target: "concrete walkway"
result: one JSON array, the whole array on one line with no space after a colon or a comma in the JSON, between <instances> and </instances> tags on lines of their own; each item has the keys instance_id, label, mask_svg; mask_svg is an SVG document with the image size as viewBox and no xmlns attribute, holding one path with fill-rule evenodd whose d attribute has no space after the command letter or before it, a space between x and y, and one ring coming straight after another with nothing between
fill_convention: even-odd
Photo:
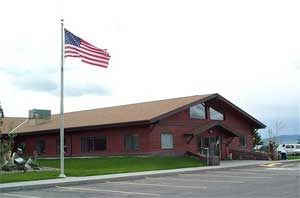
<instances>
[{"instance_id":1,"label":"concrete walkway","mask_svg":"<svg viewBox=\"0 0 300 198\"><path fill-rule=\"evenodd\" d=\"M276 161L265 161L259 160L261 161L247 160L235 160L231 161L222 161L220 166L211 166L190 168L172 169L168 170L148 171L140 172L126 173L103 175L94 176L78 177L71 177L55 179L44 180L30 181L22 182L8 183L0 184L0 192L6 192L13 191L34 189L54 187L58 185L75 185L93 183L97 182L112 181L118 181L130 179L136 179L143 178L147 176L161 176L172 175L180 173L187 173L203 171L210 170L214 170L227 169L239 167L255 166L267 163L275 163L279 162L282 163L286 163L298 161L300 162L300 160Z\"/></svg>"}]
</instances>

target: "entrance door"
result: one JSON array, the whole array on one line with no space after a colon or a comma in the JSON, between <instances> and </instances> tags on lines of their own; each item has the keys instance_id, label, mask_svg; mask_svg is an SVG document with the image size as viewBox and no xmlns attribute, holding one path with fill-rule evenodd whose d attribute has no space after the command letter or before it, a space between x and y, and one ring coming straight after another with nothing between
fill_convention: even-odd
<instances>
[{"instance_id":1,"label":"entrance door","mask_svg":"<svg viewBox=\"0 0 300 198\"><path fill-rule=\"evenodd\" d=\"M198 149L199 153L203 155L207 155L207 150L209 151L209 155L212 156L219 156L221 159L221 137L219 136L210 136L212 137L199 136L198 139Z\"/></svg>"}]
</instances>

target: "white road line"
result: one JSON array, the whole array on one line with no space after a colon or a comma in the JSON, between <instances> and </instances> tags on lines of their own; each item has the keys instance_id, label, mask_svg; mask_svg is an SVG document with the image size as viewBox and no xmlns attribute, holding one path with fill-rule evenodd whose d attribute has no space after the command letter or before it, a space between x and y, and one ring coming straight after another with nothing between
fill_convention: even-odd
<instances>
[{"instance_id":1,"label":"white road line","mask_svg":"<svg viewBox=\"0 0 300 198\"><path fill-rule=\"evenodd\" d=\"M122 194L127 194L138 195L155 196L160 196L160 194L148 193L135 192L123 191L109 190L105 189L101 189L85 188L69 187L55 186L58 188L71 190L84 191L101 192L115 193Z\"/></svg>"},{"instance_id":2,"label":"white road line","mask_svg":"<svg viewBox=\"0 0 300 198\"><path fill-rule=\"evenodd\" d=\"M257 175L261 173L257 172L254 172L240 171L235 172L231 171L211 171L210 172L219 173L223 173L227 174L225 173L232 174L240 174L253 175ZM266 173L264 174L269 175L276 175L278 174Z\"/></svg>"},{"instance_id":3,"label":"white road line","mask_svg":"<svg viewBox=\"0 0 300 198\"><path fill-rule=\"evenodd\" d=\"M271 171L267 171L267 172L265 171L270 169L268 168L262 168L264 169L261 168L260 170L250 169L247 170L247 172L262 173L268 173ZM243 169L231 169L234 171L246 171Z\"/></svg>"},{"instance_id":4,"label":"white road line","mask_svg":"<svg viewBox=\"0 0 300 198\"><path fill-rule=\"evenodd\" d=\"M2 195L10 197L14 197L29 198L41 198L39 197L34 196L30 196L20 195L14 194L0 193L0 197Z\"/></svg>"},{"instance_id":5,"label":"white road line","mask_svg":"<svg viewBox=\"0 0 300 198\"><path fill-rule=\"evenodd\" d=\"M277 170L274 168L263 168L265 169L255 170L248 170L246 171L257 173L274 173L274 170ZM244 169L231 169L235 171L240 171ZM278 172L275 173L278 175L282 175L283 174L278 174ZM285 167L284 169L286 169Z\"/></svg>"},{"instance_id":6,"label":"white road line","mask_svg":"<svg viewBox=\"0 0 300 198\"><path fill-rule=\"evenodd\" d=\"M200 186L181 186L173 185L159 184L155 184L143 183L127 182L105 182L108 183L122 184L127 185L136 185L151 186L166 187L182 188L191 189L205 189L208 187Z\"/></svg>"},{"instance_id":7,"label":"white road line","mask_svg":"<svg viewBox=\"0 0 300 198\"><path fill-rule=\"evenodd\" d=\"M245 176L229 175L222 175L206 174L180 174L180 176L195 177L201 177L199 176L204 177L224 177L239 178L244 178L259 179L270 179L273 177L268 177L252 176Z\"/></svg>"},{"instance_id":8,"label":"white road line","mask_svg":"<svg viewBox=\"0 0 300 198\"><path fill-rule=\"evenodd\" d=\"M198 180L192 179L176 178L170 178L154 177L146 177L146 179L161 180L168 180L168 181L172 180L176 181L193 182L205 182L222 183L230 183L239 184L246 183L242 181L238 181L222 180L213 180L197 179Z\"/></svg>"},{"instance_id":9,"label":"white road line","mask_svg":"<svg viewBox=\"0 0 300 198\"><path fill-rule=\"evenodd\" d=\"M259 173L271 175L277 176L281 176L286 175L287 172L277 172L279 171L275 172L275 171L279 169L271 168L263 168L265 169L255 170L247 170L247 171L255 173ZM234 171L240 171L240 169L234 169Z\"/></svg>"},{"instance_id":10,"label":"white road line","mask_svg":"<svg viewBox=\"0 0 300 198\"><path fill-rule=\"evenodd\" d=\"M289 171L293 171L298 170L299 172L299 168L279 168L281 167L275 168L276 167L272 168L267 168L270 170L280 170Z\"/></svg>"}]
</instances>

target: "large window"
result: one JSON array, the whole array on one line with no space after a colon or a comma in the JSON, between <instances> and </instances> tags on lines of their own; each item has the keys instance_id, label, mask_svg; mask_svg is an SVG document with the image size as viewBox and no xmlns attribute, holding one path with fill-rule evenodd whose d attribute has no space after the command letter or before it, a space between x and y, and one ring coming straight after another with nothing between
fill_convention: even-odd
<instances>
[{"instance_id":1,"label":"large window","mask_svg":"<svg viewBox=\"0 0 300 198\"><path fill-rule=\"evenodd\" d=\"M102 151L106 150L106 137L104 136L100 136L96 137L82 137L81 140L81 152L89 152L98 151Z\"/></svg>"},{"instance_id":2,"label":"large window","mask_svg":"<svg viewBox=\"0 0 300 198\"><path fill-rule=\"evenodd\" d=\"M224 114L214 109L215 108L210 107L209 109L210 115L210 119L213 120L224 120Z\"/></svg>"},{"instance_id":3,"label":"large window","mask_svg":"<svg viewBox=\"0 0 300 198\"><path fill-rule=\"evenodd\" d=\"M161 148L164 149L173 149L174 147L173 138L173 134L169 133L162 133L161 136Z\"/></svg>"},{"instance_id":4,"label":"large window","mask_svg":"<svg viewBox=\"0 0 300 198\"><path fill-rule=\"evenodd\" d=\"M190 117L196 119L204 119L206 118L205 107L203 104L200 104L190 107Z\"/></svg>"},{"instance_id":5,"label":"large window","mask_svg":"<svg viewBox=\"0 0 300 198\"><path fill-rule=\"evenodd\" d=\"M247 137L245 136L240 136L240 147L246 147Z\"/></svg>"},{"instance_id":6,"label":"large window","mask_svg":"<svg viewBox=\"0 0 300 198\"><path fill-rule=\"evenodd\" d=\"M39 140L37 141L36 142L35 147L38 154L45 153L45 141L43 140Z\"/></svg>"},{"instance_id":7,"label":"large window","mask_svg":"<svg viewBox=\"0 0 300 198\"><path fill-rule=\"evenodd\" d=\"M139 150L139 136L135 134L134 135L130 134L131 135L125 135L124 138L124 142L125 150L128 151L132 151Z\"/></svg>"}]
</instances>

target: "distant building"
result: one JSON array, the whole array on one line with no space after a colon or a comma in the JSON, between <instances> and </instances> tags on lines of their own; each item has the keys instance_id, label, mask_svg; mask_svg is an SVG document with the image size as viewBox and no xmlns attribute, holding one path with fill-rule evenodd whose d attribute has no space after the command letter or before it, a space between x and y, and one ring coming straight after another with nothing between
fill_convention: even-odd
<instances>
[{"instance_id":1,"label":"distant building","mask_svg":"<svg viewBox=\"0 0 300 198\"><path fill-rule=\"evenodd\" d=\"M112 155L182 155L187 151L205 154L205 149L210 148L210 154L217 155L224 159L228 157L230 150L235 150L252 152L253 148L253 138L252 134L253 130L266 127L265 125L223 97L218 94L212 94L208 95L200 95L155 101L82 111L65 113L65 156L89 156ZM59 156L59 115L53 115L48 111L31 110L30 113L29 121L21 126L14 132L18 134L16 140L16 144L25 146L25 154L31 156L35 150L43 157L50 157ZM21 118L5 117L4 122L3 131L5 135L12 129L28 118Z\"/></svg>"}]
</instances>

